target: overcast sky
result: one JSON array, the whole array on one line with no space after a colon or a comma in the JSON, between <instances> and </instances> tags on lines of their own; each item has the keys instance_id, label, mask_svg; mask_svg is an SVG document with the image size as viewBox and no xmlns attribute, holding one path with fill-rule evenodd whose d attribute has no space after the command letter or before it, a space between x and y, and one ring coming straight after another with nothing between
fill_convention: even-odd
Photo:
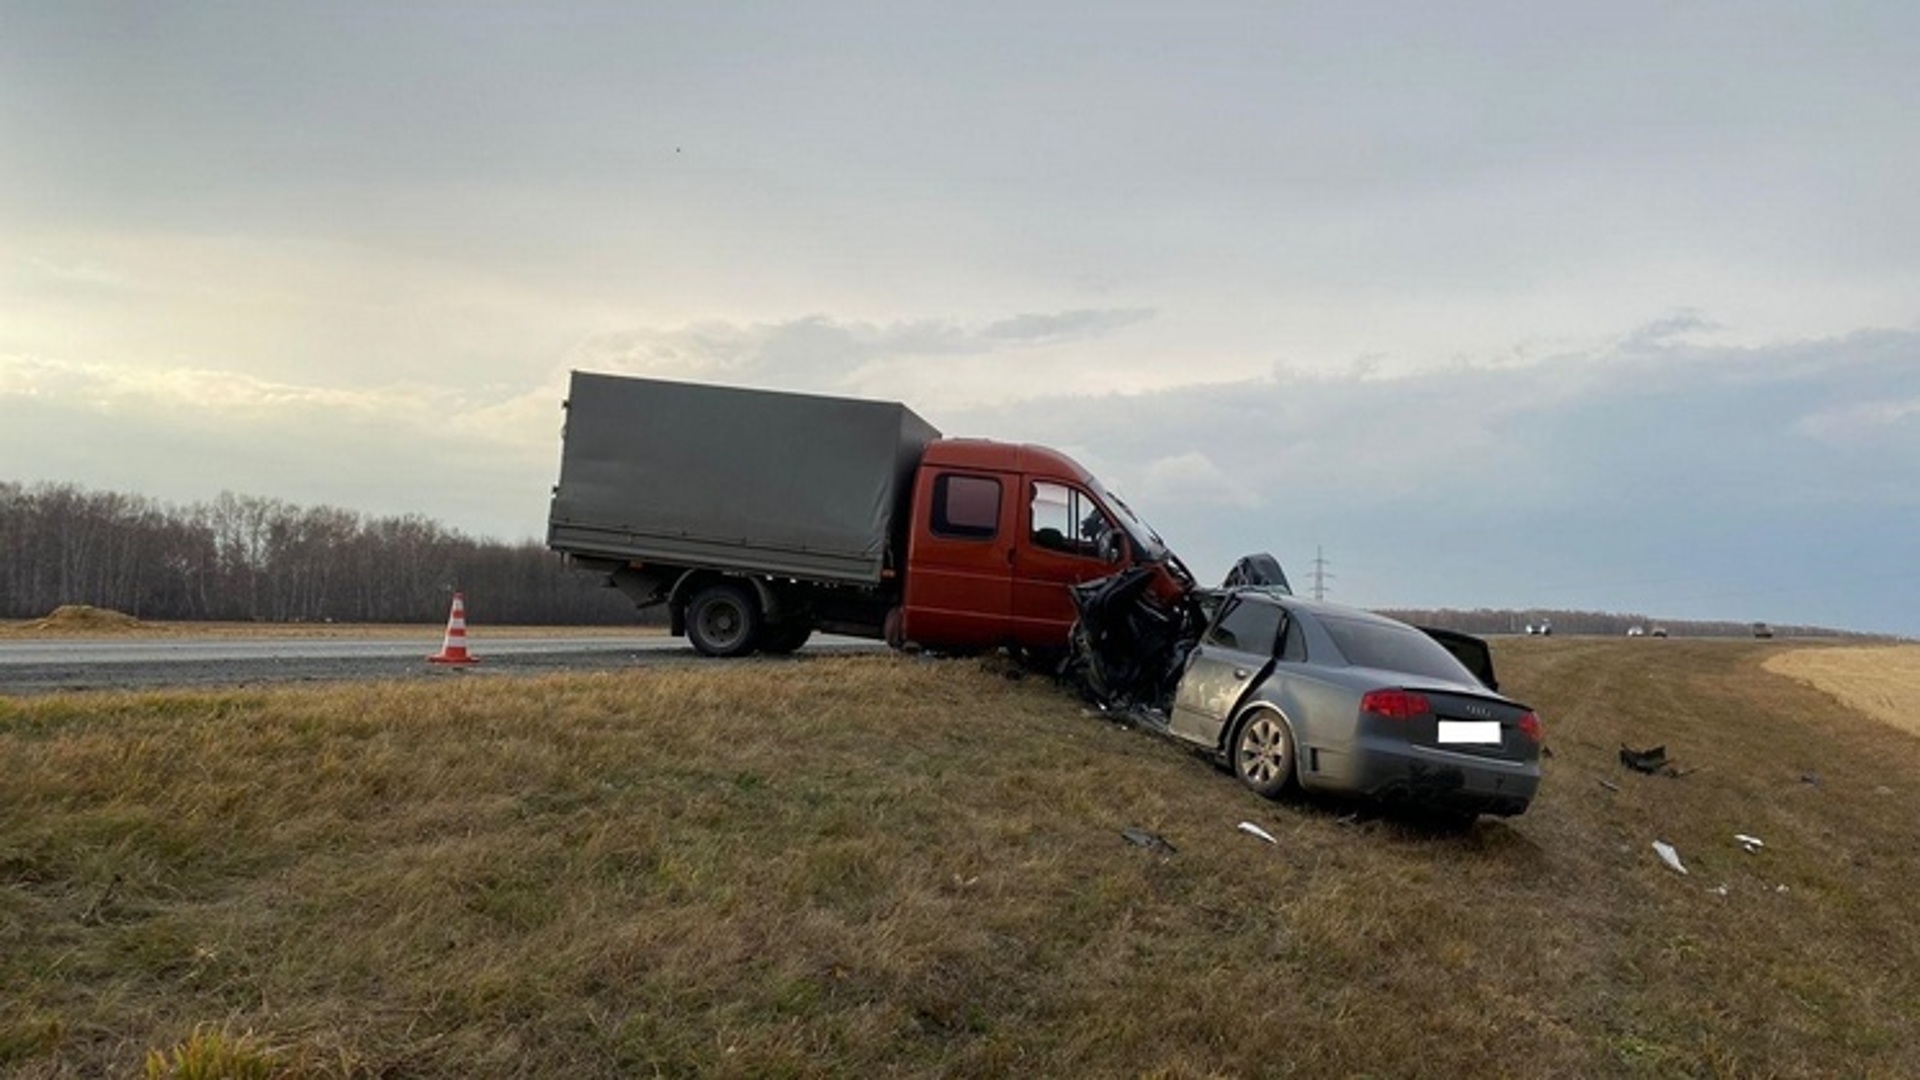
<instances>
[{"instance_id":1,"label":"overcast sky","mask_svg":"<svg viewBox=\"0 0 1920 1080\"><path fill-rule=\"evenodd\" d=\"M945 432L1060 445L1121 491L1206 580L1247 551L1272 550L1300 584L1323 549L1333 598L1364 606L1563 607L1920 633L1920 6L1909 3L1307 4L791 3L0 3L0 480L63 481L190 504L227 490L379 514L422 512L469 533L512 540L543 536L567 371L578 368L903 400Z\"/></svg>"}]
</instances>

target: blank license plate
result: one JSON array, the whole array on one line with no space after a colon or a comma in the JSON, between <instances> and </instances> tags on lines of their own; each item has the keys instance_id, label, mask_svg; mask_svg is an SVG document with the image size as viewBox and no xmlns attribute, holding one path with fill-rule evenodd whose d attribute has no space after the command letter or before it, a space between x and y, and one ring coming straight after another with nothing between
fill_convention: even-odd
<instances>
[{"instance_id":1,"label":"blank license plate","mask_svg":"<svg viewBox=\"0 0 1920 1080\"><path fill-rule=\"evenodd\" d=\"M1459 721L1441 720L1438 724L1438 741L1443 744L1497 745L1502 743L1500 725L1497 721Z\"/></svg>"}]
</instances>

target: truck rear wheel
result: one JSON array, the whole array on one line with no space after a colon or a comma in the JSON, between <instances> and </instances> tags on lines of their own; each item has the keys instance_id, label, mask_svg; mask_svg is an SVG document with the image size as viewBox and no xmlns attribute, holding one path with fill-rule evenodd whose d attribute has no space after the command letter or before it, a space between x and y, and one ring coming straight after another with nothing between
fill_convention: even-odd
<instances>
[{"instance_id":1,"label":"truck rear wheel","mask_svg":"<svg viewBox=\"0 0 1920 1080\"><path fill-rule=\"evenodd\" d=\"M739 584L722 582L707 586L695 594L686 610L686 630L689 641L701 654L712 657L738 657L753 652L761 630L761 614L752 590Z\"/></svg>"}]
</instances>

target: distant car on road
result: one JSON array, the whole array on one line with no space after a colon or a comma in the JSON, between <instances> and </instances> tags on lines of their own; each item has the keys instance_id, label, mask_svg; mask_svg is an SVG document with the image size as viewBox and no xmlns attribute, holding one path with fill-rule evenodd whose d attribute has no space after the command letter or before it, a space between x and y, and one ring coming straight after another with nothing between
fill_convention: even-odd
<instances>
[{"instance_id":1,"label":"distant car on road","mask_svg":"<svg viewBox=\"0 0 1920 1080\"><path fill-rule=\"evenodd\" d=\"M1174 694L1168 734L1212 752L1251 790L1270 798L1297 787L1417 803L1466 819L1479 813L1514 816L1526 811L1540 784L1541 722L1532 708L1499 694L1486 642L1455 632L1427 631L1369 612L1248 587L1209 596L1210 617L1187 657Z\"/></svg>"},{"instance_id":2,"label":"distant car on road","mask_svg":"<svg viewBox=\"0 0 1920 1080\"><path fill-rule=\"evenodd\" d=\"M1769 639L1774 637L1774 632L1770 626L1764 622L1755 622L1751 624L1753 636L1760 639Z\"/></svg>"}]
</instances>

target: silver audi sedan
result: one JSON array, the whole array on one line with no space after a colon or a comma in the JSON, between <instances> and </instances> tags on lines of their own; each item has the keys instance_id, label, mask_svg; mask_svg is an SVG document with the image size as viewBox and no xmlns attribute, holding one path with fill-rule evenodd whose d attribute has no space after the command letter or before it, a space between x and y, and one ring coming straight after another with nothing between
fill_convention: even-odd
<instances>
[{"instance_id":1,"label":"silver audi sedan","mask_svg":"<svg viewBox=\"0 0 1920 1080\"><path fill-rule=\"evenodd\" d=\"M1418 804L1465 819L1480 813L1508 816L1524 813L1539 787L1543 730L1535 711L1498 693L1486 643L1466 635L1419 629L1373 613L1297 598L1278 590L1240 587L1207 596L1205 625L1180 671L1168 722L1170 735L1210 751L1256 793L1275 798L1294 786Z\"/></svg>"}]
</instances>

